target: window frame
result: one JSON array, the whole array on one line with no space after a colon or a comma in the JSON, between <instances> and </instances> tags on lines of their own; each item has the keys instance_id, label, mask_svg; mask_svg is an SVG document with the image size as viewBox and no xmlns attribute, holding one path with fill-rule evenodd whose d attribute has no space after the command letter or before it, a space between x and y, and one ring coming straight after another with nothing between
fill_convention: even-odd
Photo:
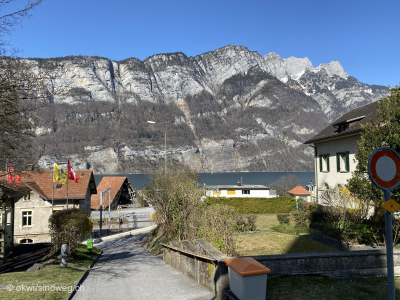
<instances>
[{"instance_id":1,"label":"window frame","mask_svg":"<svg viewBox=\"0 0 400 300\"><path fill-rule=\"evenodd\" d=\"M350 171L350 164L349 151L343 151L341 152L337 152L336 155L337 172L340 173L349 173Z\"/></svg>"},{"instance_id":2,"label":"window frame","mask_svg":"<svg viewBox=\"0 0 400 300\"><path fill-rule=\"evenodd\" d=\"M330 172L330 166L329 162L330 158L330 154L320 154L319 156L320 172L326 173Z\"/></svg>"},{"instance_id":3,"label":"window frame","mask_svg":"<svg viewBox=\"0 0 400 300\"><path fill-rule=\"evenodd\" d=\"M22 227L31 227L32 225L32 220L33 212L32 210L28 210L26 211L22 211ZM26 224L23 223L27 222L26 223Z\"/></svg>"},{"instance_id":4,"label":"window frame","mask_svg":"<svg viewBox=\"0 0 400 300\"><path fill-rule=\"evenodd\" d=\"M250 189L242 189L242 195L250 195Z\"/></svg>"}]
</instances>

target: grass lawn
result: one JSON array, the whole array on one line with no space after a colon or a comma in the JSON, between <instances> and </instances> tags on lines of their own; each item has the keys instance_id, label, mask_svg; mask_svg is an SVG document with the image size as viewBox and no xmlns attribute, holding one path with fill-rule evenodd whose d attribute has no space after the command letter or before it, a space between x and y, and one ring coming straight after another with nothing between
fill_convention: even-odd
<instances>
[{"instance_id":1,"label":"grass lawn","mask_svg":"<svg viewBox=\"0 0 400 300\"><path fill-rule=\"evenodd\" d=\"M77 249L71 255L67 257L67 260L68 266L73 267L84 268L88 268L97 256L101 253L100 249L93 248L91 252L88 251L86 245L79 245ZM59 265L60 263L60 255L53 255L53 256L45 258L45 259L44 263L54 265Z\"/></svg>"},{"instance_id":2,"label":"grass lawn","mask_svg":"<svg viewBox=\"0 0 400 300\"><path fill-rule=\"evenodd\" d=\"M238 254L242 256L250 255L268 255L292 253L319 252L326 252L337 251L336 249L319 242L313 240L307 236L286 234L273 231L270 229L279 224L276 214L257 214L256 229L263 232L248 234L238 235L235 237L236 241L237 249Z\"/></svg>"},{"instance_id":3,"label":"grass lawn","mask_svg":"<svg viewBox=\"0 0 400 300\"><path fill-rule=\"evenodd\" d=\"M279 224L279 222L277 218L277 214L257 214L256 225L256 229L259 230L269 230L274 226L280 225Z\"/></svg>"},{"instance_id":4,"label":"grass lawn","mask_svg":"<svg viewBox=\"0 0 400 300\"><path fill-rule=\"evenodd\" d=\"M43 262L48 266L46 268L30 272L17 272L0 274L0 283L2 287L0 290L0 299L19 299L23 300L44 299L65 299L71 292L78 279L83 275L85 271L59 267L60 259L55 256L46 258ZM67 258L68 266L75 267L88 268L101 251L94 248L91 253L87 250L85 245L81 245L75 252ZM8 291L5 286L10 284L14 286L13 291ZM28 288L37 290L27 291ZM26 289L19 291L16 289ZM58 287L58 291L55 290ZM48 291L42 291L46 289Z\"/></svg>"},{"instance_id":5,"label":"grass lawn","mask_svg":"<svg viewBox=\"0 0 400 300\"><path fill-rule=\"evenodd\" d=\"M237 253L242 256L263 255L285 254L290 253L319 252L325 252L338 251L334 248L313 240L307 236L286 234L275 232L268 232L263 232L236 236Z\"/></svg>"},{"instance_id":6,"label":"grass lawn","mask_svg":"<svg viewBox=\"0 0 400 300\"><path fill-rule=\"evenodd\" d=\"M267 280L267 295L266 299L283 300L289 299L298 300L334 300L338 299L345 300L375 300L388 299L387 292L387 277L353 278L330 278L318 276L286 276L284 277L272 278ZM395 298L400 300L400 278L396 277L395 280L396 296Z\"/></svg>"},{"instance_id":7,"label":"grass lawn","mask_svg":"<svg viewBox=\"0 0 400 300\"><path fill-rule=\"evenodd\" d=\"M387 277L353 278L331 278L311 275L309 276L286 276L274 278L268 278L267 285L267 300L285 300L289 299L298 300L334 300L338 299L345 300L362 300L366 299L370 300L387 299ZM261 230L262 232L251 234L237 235L236 237L239 255L267 255L291 253L316 252L337 251L336 249L315 241L304 235L293 235L276 232L271 230L273 226L280 225L275 214L259 214L256 223L257 230ZM395 277L396 299L400 300L400 277Z\"/></svg>"}]
</instances>

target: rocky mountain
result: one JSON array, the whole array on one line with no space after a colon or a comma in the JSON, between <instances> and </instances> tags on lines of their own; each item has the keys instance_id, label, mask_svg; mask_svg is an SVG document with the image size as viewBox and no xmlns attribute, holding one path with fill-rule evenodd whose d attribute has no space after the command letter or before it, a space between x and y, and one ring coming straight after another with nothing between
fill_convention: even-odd
<instances>
[{"instance_id":1,"label":"rocky mountain","mask_svg":"<svg viewBox=\"0 0 400 300\"><path fill-rule=\"evenodd\" d=\"M182 162L199 172L313 170L313 150L301 143L319 131L341 114L357 106L379 99L387 93L386 87L365 84L348 75L337 61L313 67L308 58L282 58L273 52L263 56L242 46L231 45L193 57L188 57L182 53L156 54L142 61L132 57L122 61L112 61L106 58L77 56L46 59L31 59L34 69L51 75L48 85L50 92L62 89L60 93L52 94L50 101L39 113L39 118L35 123L37 136L34 141L35 155L43 168L50 168L53 161L63 160L67 155L77 169L92 169L97 173L145 173L163 165L165 156L168 163ZM158 122L151 125L148 120Z\"/></svg>"}]
</instances>

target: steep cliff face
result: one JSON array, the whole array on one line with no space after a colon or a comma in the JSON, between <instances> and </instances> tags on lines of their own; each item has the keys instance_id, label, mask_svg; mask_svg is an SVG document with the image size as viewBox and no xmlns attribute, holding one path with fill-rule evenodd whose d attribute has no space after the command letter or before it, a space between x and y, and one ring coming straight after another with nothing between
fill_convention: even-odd
<instances>
[{"instance_id":1,"label":"steep cliff face","mask_svg":"<svg viewBox=\"0 0 400 300\"><path fill-rule=\"evenodd\" d=\"M47 168L48 163L69 154L77 165L94 170L99 173L136 172L148 172L164 162L166 156L169 163L182 162L200 172L235 171L248 171L309 170L313 168L311 148L301 145L303 141L320 130L340 114L356 106L381 98L387 92L385 87L364 85L345 72L339 62L334 61L314 68L308 59L291 57L284 60L273 52L263 56L244 47L231 45L193 57L188 57L182 53L158 54L141 61L133 57L119 62L97 57L70 57L51 59L33 59L37 69L53 75L48 83L50 91L62 87L63 92L55 95L51 103L40 112L41 121L37 122L36 153L43 168ZM164 135L167 131L167 152L165 156ZM147 120L158 121L155 125L148 124Z\"/></svg>"}]
</instances>

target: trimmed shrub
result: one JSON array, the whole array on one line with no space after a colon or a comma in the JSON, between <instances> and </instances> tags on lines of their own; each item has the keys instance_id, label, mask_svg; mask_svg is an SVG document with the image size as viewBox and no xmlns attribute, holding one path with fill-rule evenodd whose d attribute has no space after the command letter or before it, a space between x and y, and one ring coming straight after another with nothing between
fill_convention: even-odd
<instances>
[{"instance_id":1,"label":"trimmed shrub","mask_svg":"<svg viewBox=\"0 0 400 300\"><path fill-rule=\"evenodd\" d=\"M323 206L319 204L304 202L303 205L303 211L310 214L310 219L311 223L320 222L327 222L327 214L324 209L324 206Z\"/></svg>"},{"instance_id":2,"label":"trimmed shrub","mask_svg":"<svg viewBox=\"0 0 400 300\"><path fill-rule=\"evenodd\" d=\"M230 198L222 197L207 197L204 202L208 205L215 205L213 204L227 205L233 207L237 213L242 214L272 213L288 213L296 209L296 202L295 198L291 197L262 198L238 198L234 197Z\"/></svg>"},{"instance_id":3,"label":"trimmed shrub","mask_svg":"<svg viewBox=\"0 0 400 300\"><path fill-rule=\"evenodd\" d=\"M282 225L287 224L285 225L289 225L290 220L289 219L289 214L287 213L279 213L278 215L277 213L277 218L280 224Z\"/></svg>"},{"instance_id":4,"label":"trimmed shrub","mask_svg":"<svg viewBox=\"0 0 400 300\"><path fill-rule=\"evenodd\" d=\"M256 230L256 224L255 224L257 217L256 215L252 214L253 215L243 216L238 216L237 223L235 229L235 231L239 232L243 232L252 231Z\"/></svg>"},{"instance_id":5,"label":"trimmed shrub","mask_svg":"<svg viewBox=\"0 0 400 300\"><path fill-rule=\"evenodd\" d=\"M289 221L289 224L293 227L308 227L310 222L309 221L309 214L305 212L301 211L294 211L290 212L288 217Z\"/></svg>"},{"instance_id":6,"label":"trimmed shrub","mask_svg":"<svg viewBox=\"0 0 400 300\"><path fill-rule=\"evenodd\" d=\"M77 208L68 209L59 211L55 211L49 218L49 225L50 233L52 237L53 249L53 253L58 253L61 249L61 244L68 244L68 254L72 253L81 242L92 232L93 226L93 222L89 216L82 210Z\"/></svg>"}]
</instances>

